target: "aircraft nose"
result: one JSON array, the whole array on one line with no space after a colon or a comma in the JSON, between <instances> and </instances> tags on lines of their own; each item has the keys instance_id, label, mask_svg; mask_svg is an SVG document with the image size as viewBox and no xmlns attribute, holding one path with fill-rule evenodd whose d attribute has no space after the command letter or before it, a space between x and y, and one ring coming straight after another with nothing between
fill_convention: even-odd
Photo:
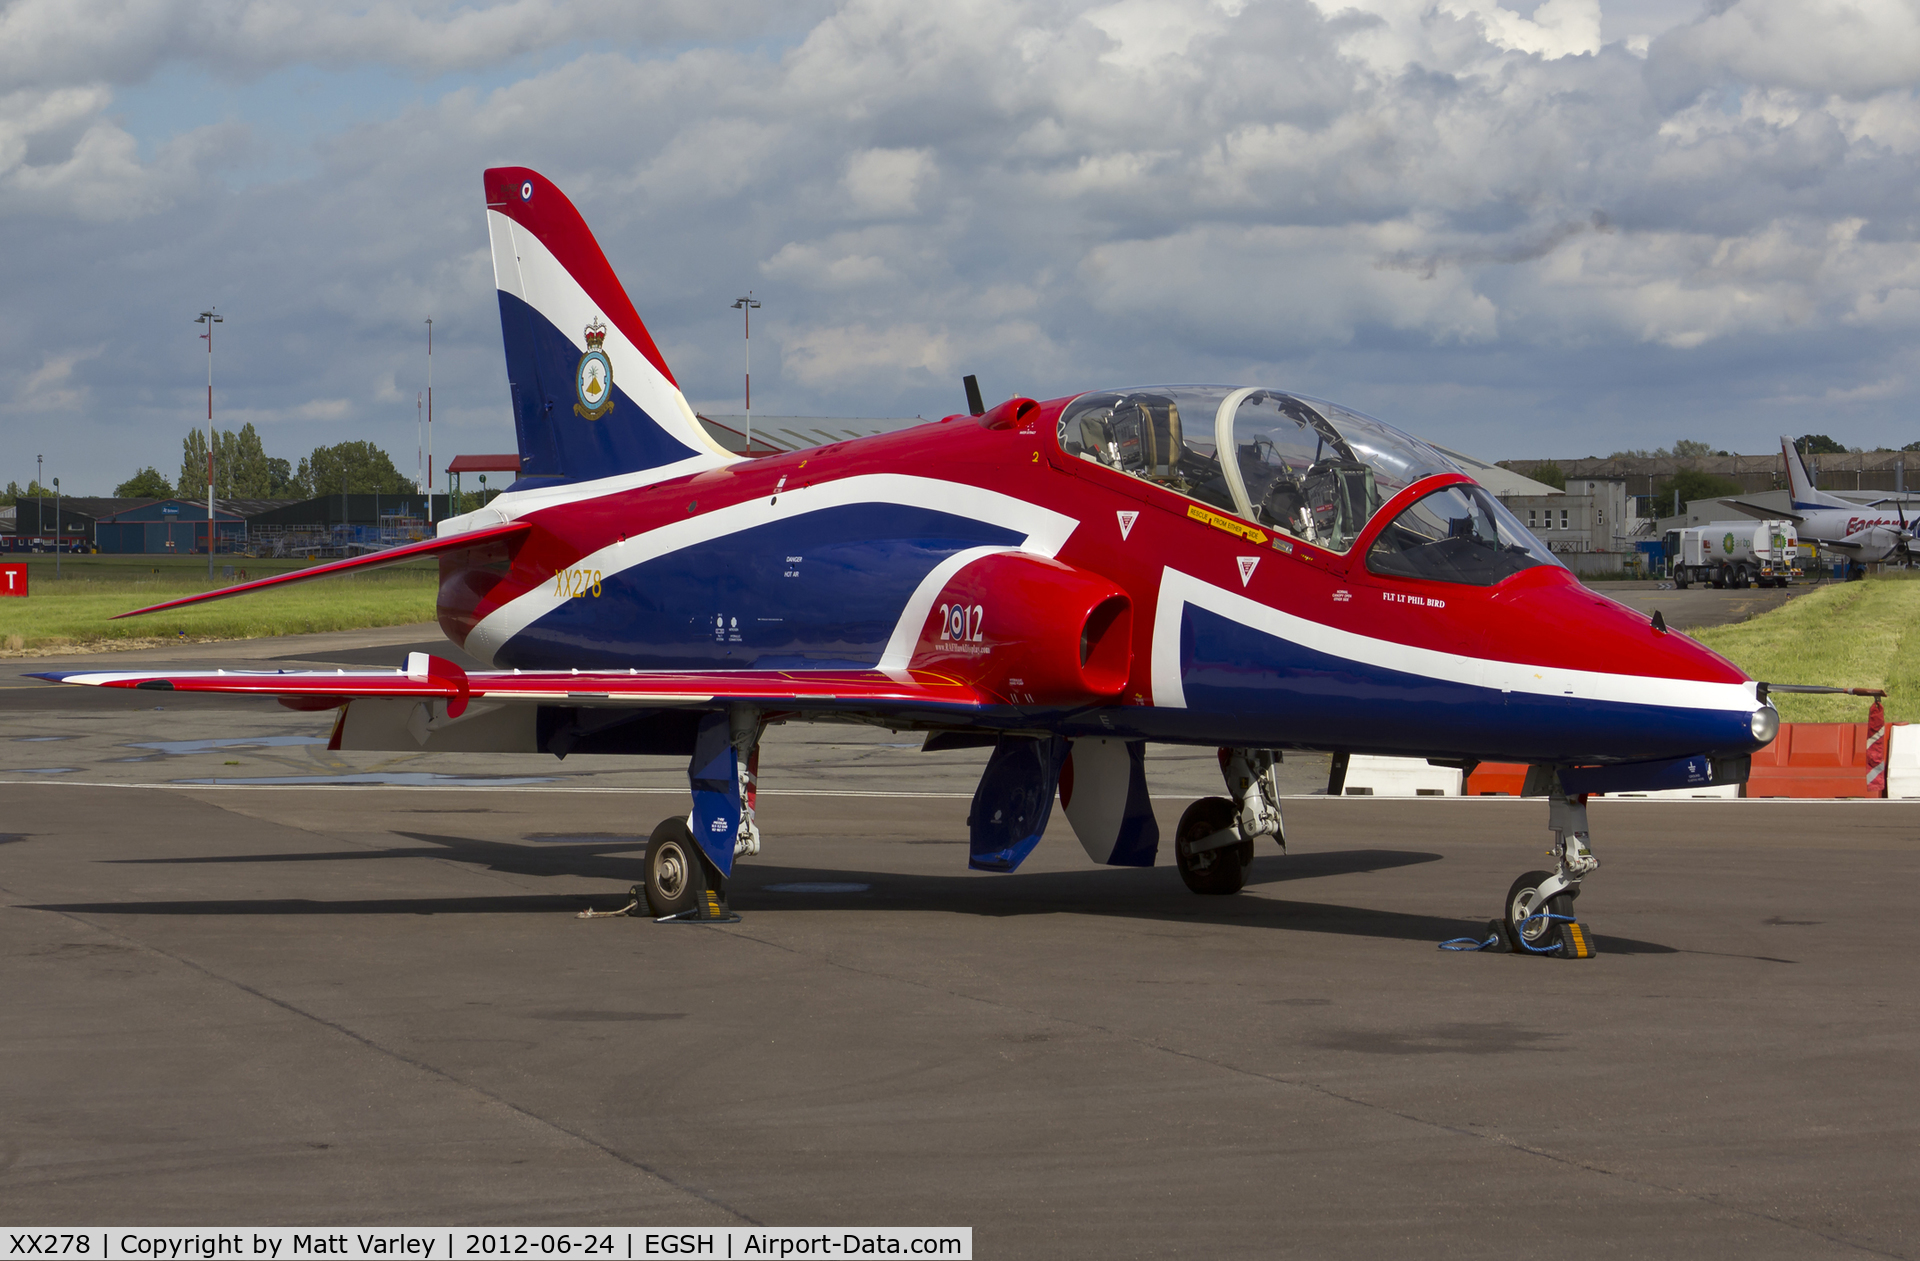
<instances>
[{"instance_id":1,"label":"aircraft nose","mask_svg":"<svg viewBox=\"0 0 1920 1261\"><path fill-rule=\"evenodd\" d=\"M1546 720L1557 703L1567 714L1563 737L1542 742L1603 761L1647 761L1713 752L1736 754L1762 747L1774 734L1746 674L1734 663L1674 628L1657 629L1649 617L1583 586L1565 572L1530 571L1541 576L1522 575L1495 599L1500 615L1489 630L1491 656L1513 663L1516 701L1523 688L1533 693L1524 704Z\"/></svg>"}]
</instances>

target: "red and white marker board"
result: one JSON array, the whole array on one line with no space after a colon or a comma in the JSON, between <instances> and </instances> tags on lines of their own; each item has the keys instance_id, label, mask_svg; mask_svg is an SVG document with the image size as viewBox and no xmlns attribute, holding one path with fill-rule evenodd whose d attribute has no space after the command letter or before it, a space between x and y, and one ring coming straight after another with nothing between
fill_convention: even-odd
<instances>
[{"instance_id":1,"label":"red and white marker board","mask_svg":"<svg viewBox=\"0 0 1920 1261\"><path fill-rule=\"evenodd\" d=\"M26 563L0 563L0 597L11 596L24 597L28 596L28 567Z\"/></svg>"}]
</instances>

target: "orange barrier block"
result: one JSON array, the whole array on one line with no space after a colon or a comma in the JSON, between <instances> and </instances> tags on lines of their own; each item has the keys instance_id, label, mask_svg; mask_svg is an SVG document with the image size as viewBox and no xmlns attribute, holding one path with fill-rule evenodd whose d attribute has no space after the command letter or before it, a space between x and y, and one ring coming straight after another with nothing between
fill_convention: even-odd
<instances>
[{"instance_id":1,"label":"orange barrier block","mask_svg":"<svg viewBox=\"0 0 1920 1261\"><path fill-rule=\"evenodd\" d=\"M1751 778L1742 791L1749 797L1806 798L1814 799L1883 797L1884 787L1867 782L1868 725L1864 723L1783 723L1775 741L1752 756ZM1503 795L1520 796L1527 768L1524 764L1483 763L1466 779L1465 796Z\"/></svg>"},{"instance_id":2,"label":"orange barrier block","mask_svg":"<svg viewBox=\"0 0 1920 1261\"><path fill-rule=\"evenodd\" d=\"M1527 769L1527 764L1481 763L1467 779L1464 791L1465 796L1498 795L1521 796Z\"/></svg>"},{"instance_id":3,"label":"orange barrier block","mask_svg":"<svg viewBox=\"0 0 1920 1261\"><path fill-rule=\"evenodd\" d=\"M1751 777L1744 792L1750 797L1827 798L1881 797L1884 791L1866 780L1867 723L1782 723L1776 741L1753 755Z\"/></svg>"}]
</instances>

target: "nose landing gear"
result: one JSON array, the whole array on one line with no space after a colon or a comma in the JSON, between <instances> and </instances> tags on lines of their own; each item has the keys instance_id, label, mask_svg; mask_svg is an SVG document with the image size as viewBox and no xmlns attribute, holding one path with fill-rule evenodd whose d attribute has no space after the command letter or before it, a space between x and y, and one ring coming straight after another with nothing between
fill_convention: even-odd
<instances>
[{"instance_id":1,"label":"nose landing gear","mask_svg":"<svg viewBox=\"0 0 1920 1261\"><path fill-rule=\"evenodd\" d=\"M1558 860L1554 871L1530 871L1517 878L1508 890L1501 923L1510 948L1522 953L1553 953L1570 958L1592 957L1592 937L1586 926L1573 920L1571 903L1579 896L1582 878L1600 865L1590 849L1586 794L1566 795L1554 770L1545 768L1549 782L1549 828L1553 838L1548 855Z\"/></svg>"}]
</instances>

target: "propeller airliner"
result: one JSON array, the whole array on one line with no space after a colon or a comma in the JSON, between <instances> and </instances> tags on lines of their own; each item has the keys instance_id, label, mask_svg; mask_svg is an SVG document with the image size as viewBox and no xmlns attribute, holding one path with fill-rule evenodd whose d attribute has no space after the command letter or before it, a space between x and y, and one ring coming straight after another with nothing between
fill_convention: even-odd
<instances>
[{"instance_id":1,"label":"propeller airliner","mask_svg":"<svg viewBox=\"0 0 1920 1261\"><path fill-rule=\"evenodd\" d=\"M1738 782L1779 722L1764 685L1697 643L1584 587L1504 506L1431 445L1354 410L1284 389L1244 385L1139 385L985 406L968 378L969 411L903 431L750 459L710 440L582 217L557 187L531 169L485 171L487 213L522 474L482 509L439 523L437 538L153 606L142 613L431 556L439 558L438 622L450 640L490 666L475 672L418 652L397 672L69 672L39 676L66 684L274 696L293 709L336 710L334 749L665 755L688 758L692 809L655 827L646 850L644 898L658 917L715 912L736 862L761 850L754 808L760 737L770 722L855 722L926 733L927 750L991 747L968 822L971 867L1012 873L1041 840L1055 797L1093 863L1153 866L1162 840L1148 797L1144 751L1154 741L1218 748L1225 790L1188 808L1172 836L1172 861L1195 894L1241 890L1258 841L1286 845L1275 766L1286 749L1330 751L1336 795L1350 754L1391 754L1466 768L1488 760L1529 763L1527 794L1546 797L1554 867L1516 879L1501 916L1532 940L1593 872L1587 794Z\"/></svg>"},{"instance_id":2,"label":"propeller airliner","mask_svg":"<svg viewBox=\"0 0 1920 1261\"><path fill-rule=\"evenodd\" d=\"M1780 518L1792 521L1800 539L1859 564L1878 563L1910 564L1915 524L1906 513L1920 505L1903 494L1863 503L1818 490L1791 438L1780 437L1791 502L1790 511L1733 499L1727 505L1763 519Z\"/></svg>"}]
</instances>

